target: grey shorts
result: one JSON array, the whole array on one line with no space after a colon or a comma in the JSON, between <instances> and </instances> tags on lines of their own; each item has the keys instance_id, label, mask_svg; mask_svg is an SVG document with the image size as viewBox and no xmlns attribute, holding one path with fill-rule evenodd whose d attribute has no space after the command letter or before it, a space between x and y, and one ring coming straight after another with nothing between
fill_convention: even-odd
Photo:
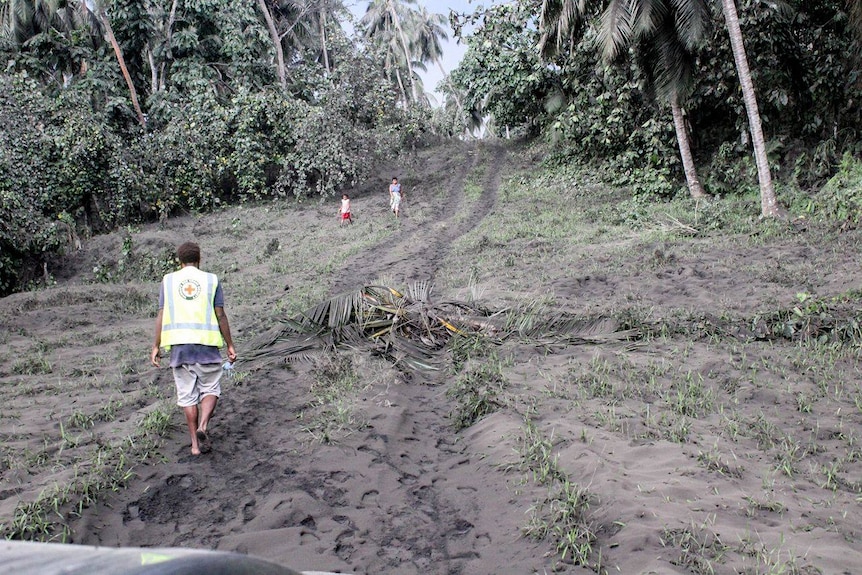
<instances>
[{"instance_id":1,"label":"grey shorts","mask_svg":"<svg viewBox=\"0 0 862 575\"><path fill-rule=\"evenodd\" d=\"M177 405L181 407L188 407L197 405L203 396L212 395L219 397L221 392L220 381L223 371L221 364L185 364L172 368L177 391Z\"/></svg>"}]
</instances>

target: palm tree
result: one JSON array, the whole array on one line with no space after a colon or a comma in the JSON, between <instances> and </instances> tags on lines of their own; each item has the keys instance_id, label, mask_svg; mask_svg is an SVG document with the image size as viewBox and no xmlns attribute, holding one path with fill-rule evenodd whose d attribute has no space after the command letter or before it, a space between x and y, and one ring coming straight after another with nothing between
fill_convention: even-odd
<instances>
[{"instance_id":1,"label":"palm tree","mask_svg":"<svg viewBox=\"0 0 862 575\"><path fill-rule=\"evenodd\" d=\"M413 68L413 57L410 44L402 26L402 14L408 14L408 4L416 5L416 0L372 0L360 22L364 29L365 36L370 39L382 38L383 44L392 50L398 47L403 55L403 63L406 69L411 91L413 104L419 101L416 81Z\"/></svg>"},{"instance_id":2,"label":"palm tree","mask_svg":"<svg viewBox=\"0 0 862 575\"><path fill-rule=\"evenodd\" d=\"M105 38L111 45L130 93L130 97L139 122L142 128L146 128L146 121L138 100L136 89L128 70L122 50L114 34L110 19L108 15L104 0L99 1L93 0L83 0L81 4L83 10L97 18L102 26Z\"/></svg>"},{"instance_id":3,"label":"palm tree","mask_svg":"<svg viewBox=\"0 0 862 575\"><path fill-rule=\"evenodd\" d=\"M344 8L341 0L257 0L258 7L264 19L276 56L276 68L279 82L283 89L287 87L287 63L293 56L286 51L294 53L304 48L320 43L320 51L324 66L328 74L331 67L327 42L327 31L328 21L337 21L337 13Z\"/></svg>"},{"instance_id":4,"label":"palm tree","mask_svg":"<svg viewBox=\"0 0 862 575\"><path fill-rule=\"evenodd\" d=\"M763 217L777 217L783 215L783 211L777 201L771 176L756 95L748 63L734 0L722 0L722 7L730 39L735 62L739 77L748 118L760 186L761 198L761 213Z\"/></svg>"},{"instance_id":5,"label":"palm tree","mask_svg":"<svg viewBox=\"0 0 862 575\"><path fill-rule=\"evenodd\" d=\"M685 40L676 33L672 18L665 17L660 25L651 41L642 41L639 50L642 66L660 96L668 102L671 108L674 127L687 184L691 196L697 200L707 196L699 179L691 150L690 139L682 103L692 84L692 76L694 65L694 57Z\"/></svg>"},{"instance_id":6,"label":"palm tree","mask_svg":"<svg viewBox=\"0 0 862 575\"><path fill-rule=\"evenodd\" d=\"M567 43L581 37L585 23L592 10L603 8L601 37L605 56L612 55L635 40L654 42L666 42L662 38L666 31L658 33L665 20L663 16L671 12L674 16L674 31L681 41L680 46L689 50L702 35L710 0L609 0L589 2L585 0L543 0L541 15L542 36L539 47L545 53L553 53ZM756 99L739 26L734 0L721 0L747 110L760 184L762 217L780 216L783 212L777 202L765 150L765 146ZM669 93L676 128L682 110L673 108L679 105L680 90ZM673 44L667 44L660 49L673 53ZM684 144L680 138L682 131L677 127L677 135L682 151ZM673 67L670 60L664 65Z\"/></svg>"},{"instance_id":7,"label":"palm tree","mask_svg":"<svg viewBox=\"0 0 862 575\"><path fill-rule=\"evenodd\" d=\"M857 45L857 52L859 48L858 44L862 44L862 0L847 0L847 6L849 14L849 18L850 28L855 37Z\"/></svg>"},{"instance_id":8,"label":"palm tree","mask_svg":"<svg viewBox=\"0 0 862 575\"><path fill-rule=\"evenodd\" d=\"M331 73L332 64L330 56L330 51L328 43L328 38L330 22L338 22L338 13L344 11L344 6L342 0L318 0L314 16L317 21L319 33L320 56L323 62L327 74Z\"/></svg>"},{"instance_id":9,"label":"palm tree","mask_svg":"<svg viewBox=\"0 0 862 575\"><path fill-rule=\"evenodd\" d=\"M641 58L642 66L660 96L668 102L671 108L673 123L688 188L691 196L697 200L707 196L699 179L693 157L683 104L684 100L692 85L694 62L693 52L702 36L708 16L706 10L698 11L698 3L691 4L692 12L684 15L675 12L671 6L659 4L645 8L651 13L642 15L646 23L633 26L642 34L638 52ZM617 57L615 42L605 42L605 58ZM677 25L677 21L684 18L687 24L682 27ZM619 28L611 23L612 28Z\"/></svg>"},{"instance_id":10,"label":"palm tree","mask_svg":"<svg viewBox=\"0 0 862 575\"><path fill-rule=\"evenodd\" d=\"M177 18L178 0L172 0L170 9L166 15L159 5L151 5L149 15L158 33L146 41L144 51L150 67L151 81L151 94L164 90L167 79L166 71L172 56L172 46L173 28ZM158 53L162 61L157 65L156 59Z\"/></svg>"},{"instance_id":11,"label":"palm tree","mask_svg":"<svg viewBox=\"0 0 862 575\"><path fill-rule=\"evenodd\" d=\"M274 16L270 6L266 0L258 0L258 4L265 22L276 56L276 69L280 87L284 90L287 86L286 69L284 53L280 35L276 25Z\"/></svg>"},{"instance_id":12,"label":"palm tree","mask_svg":"<svg viewBox=\"0 0 862 575\"><path fill-rule=\"evenodd\" d=\"M685 17L686 27L677 26L680 14L664 0L640 1L631 2L610 1L602 14L599 40L604 61L614 61L633 43L637 43L642 67L660 95L670 104L677 141L690 195L694 198L704 198L706 194L698 177L693 158L682 102L691 85L692 51L700 37L706 13L695 10L697 3L692 3L692 9ZM596 9L596 4L589 6L582 0L575 4L571 2L548 0L543 3L540 49L545 56L552 55L561 50L566 42L572 42L584 33L584 24L589 15L587 8Z\"/></svg>"},{"instance_id":13,"label":"palm tree","mask_svg":"<svg viewBox=\"0 0 862 575\"><path fill-rule=\"evenodd\" d=\"M77 30L92 28L92 23L84 20L82 12L59 0L8 0L0 4L0 35L6 38L14 45L20 47L29 41L42 35L65 38L71 45L71 34ZM73 55L70 50L62 50L55 47L52 51L52 65L46 67L47 75L53 78L58 73L63 74L63 85L67 85L81 65L80 58ZM52 40L51 44L57 46L56 40Z\"/></svg>"},{"instance_id":14,"label":"palm tree","mask_svg":"<svg viewBox=\"0 0 862 575\"><path fill-rule=\"evenodd\" d=\"M413 47L414 53L418 53L420 61L430 61L437 65L445 82L449 88L449 93L454 97L459 111L463 109L458 93L452 86L449 76L443 67L441 58L443 53L440 41L448 39L448 35L444 26L447 22L446 17L441 14L430 14L423 5L414 15L415 21L411 27L413 34Z\"/></svg>"},{"instance_id":15,"label":"palm tree","mask_svg":"<svg viewBox=\"0 0 862 575\"><path fill-rule=\"evenodd\" d=\"M319 25L321 48L321 53L324 63L324 68L327 74L331 73L328 48L327 43L327 11L324 6L325 3L321 3L317 13L317 17Z\"/></svg>"},{"instance_id":16,"label":"palm tree","mask_svg":"<svg viewBox=\"0 0 862 575\"><path fill-rule=\"evenodd\" d=\"M76 11L72 3L55 0L11 0L4 6L3 21L4 34L15 42L20 45L36 35L54 30L62 34L67 34L76 30L89 28L90 33L100 29L106 39L111 45L129 90L132 103L140 125L145 128L146 121L138 101L137 92L127 68L121 48L115 37L107 11L104 0L80 0Z\"/></svg>"}]
</instances>

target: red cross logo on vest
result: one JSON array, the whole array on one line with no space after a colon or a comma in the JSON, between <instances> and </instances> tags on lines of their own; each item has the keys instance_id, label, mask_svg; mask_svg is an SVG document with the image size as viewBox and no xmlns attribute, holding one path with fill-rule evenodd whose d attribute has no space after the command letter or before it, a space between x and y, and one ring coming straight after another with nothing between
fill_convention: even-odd
<instances>
[{"instance_id":1,"label":"red cross logo on vest","mask_svg":"<svg viewBox=\"0 0 862 575\"><path fill-rule=\"evenodd\" d=\"M186 300L194 300L201 294L201 288L199 283L192 279L185 279L179 283L179 295Z\"/></svg>"}]
</instances>

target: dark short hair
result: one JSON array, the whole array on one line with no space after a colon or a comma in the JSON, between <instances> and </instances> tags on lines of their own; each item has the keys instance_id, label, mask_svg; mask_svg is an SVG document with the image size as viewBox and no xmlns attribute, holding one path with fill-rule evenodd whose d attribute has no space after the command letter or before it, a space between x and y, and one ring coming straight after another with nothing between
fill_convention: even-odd
<instances>
[{"instance_id":1,"label":"dark short hair","mask_svg":"<svg viewBox=\"0 0 862 575\"><path fill-rule=\"evenodd\" d=\"M198 244L191 242L185 242L178 247L176 253L177 257L181 264L192 264L200 262L200 248Z\"/></svg>"},{"instance_id":2,"label":"dark short hair","mask_svg":"<svg viewBox=\"0 0 862 575\"><path fill-rule=\"evenodd\" d=\"M391 179L396 181L399 179L396 177L394 177Z\"/></svg>"}]
</instances>

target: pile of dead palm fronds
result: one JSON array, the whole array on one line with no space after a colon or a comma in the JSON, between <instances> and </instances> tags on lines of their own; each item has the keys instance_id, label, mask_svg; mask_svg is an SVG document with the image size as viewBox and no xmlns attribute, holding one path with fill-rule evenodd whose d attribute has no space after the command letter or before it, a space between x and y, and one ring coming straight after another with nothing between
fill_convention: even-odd
<instances>
[{"instance_id":1,"label":"pile of dead palm fronds","mask_svg":"<svg viewBox=\"0 0 862 575\"><path fill-rule=\"evenodd\" d=\"M429 371L445 368L447 344L453 336L477 336L498 343L515 335L548 351L560 346L628 340L633 336L632 330L618 331L617 323L607 318L585 319L560 315L550 318L541 317L530 310L489 310L473 302L451 300L431 302L432 286L426 281L413 282L404 292L385 286L365 286L356 291L339 295L324 301L299 316L282 320L279 325L253 342L247 359L254 367L313 359L318 356L344 347L377 353L393 361L398 369Z\"/></svg>"}]
</instances>

